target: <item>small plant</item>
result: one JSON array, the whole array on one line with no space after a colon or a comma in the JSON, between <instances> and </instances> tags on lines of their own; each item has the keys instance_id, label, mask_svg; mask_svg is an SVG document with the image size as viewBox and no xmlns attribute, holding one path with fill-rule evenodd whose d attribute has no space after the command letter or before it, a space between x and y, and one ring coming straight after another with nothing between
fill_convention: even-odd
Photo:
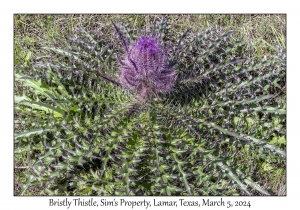
<instances>
[{"instance_id":1,"label":"small plant","mask_svg":"<svg viewBox=\"0 0 300 210\"><path fill-rule=\"evenodd\" d=\"M22 131L15 133L15 156L27 154L28 168L25 172L26 178L22 186L22 195L35 186L39 195L273 195L274 191L262 187L264 183L259 174L263 174L259 167L263 164L274 170L284 170L286 165L285 152L285 55L284 50L276 49L268 55L260 56L255 55L255 50L234 38L233 33L225 33L218 29L209 29L200 34L194 34L189 30L183 34L171 34L167 20L163 19L160 23L155 23L150 32L139 33L128 25L122 24L112 24L117 38L113 43L99 32L88 32L81 28L77 30L71 39L58 38L54 46L42 48L50 56L41 58L32 65L18 66L15 71L15 80L23 86L22 94L15 94L16 127ZM279 143L273 139L280 139Z\"/></svg>"}]
</instances>

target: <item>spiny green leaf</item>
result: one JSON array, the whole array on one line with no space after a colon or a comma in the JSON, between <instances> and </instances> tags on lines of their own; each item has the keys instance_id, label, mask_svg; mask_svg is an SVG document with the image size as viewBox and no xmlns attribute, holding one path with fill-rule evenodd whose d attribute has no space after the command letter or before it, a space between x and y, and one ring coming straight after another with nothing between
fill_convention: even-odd
<instances>
[{"instance_id":1,"label":"spiny green leaf","mask_svg":"<svg viewBox=\"0 0 300 210\"><path fill-rule=\"evenodd\" d=\"M19 141L16 139L24 137L28 137L32 135L36 135L44 133L44 132L53 131L56 129L54 128L38 128L40 129L36 129L28 131L27 131L20 133L16 133L14 136L15 140L16 140L18 141L14 141L17 142Z\"/></svg>"},{"instance_id":2,"label":"spiny green leaf","mask_svg":"<svg viewBox=\"0 0 300 210\"><path fill-rule=\"evenodd\" d=\"M35 109L41 110L46 112L47 113L53 113L55 117L63 117L64 113L64 111L59 108L54 107L48 104L40 102L32 101L27 97L25 96L15 96L15 102L32 108Z\"/></svg>"}]
</instances>

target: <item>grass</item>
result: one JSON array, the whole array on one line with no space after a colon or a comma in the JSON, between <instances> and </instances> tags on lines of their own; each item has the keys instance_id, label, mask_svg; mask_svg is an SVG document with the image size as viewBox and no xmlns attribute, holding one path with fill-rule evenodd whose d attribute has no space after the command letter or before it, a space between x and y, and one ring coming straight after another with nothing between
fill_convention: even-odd
<instances>
[{"instance_id":1,"label":"grass","mask_svg":"<svg viewBox=\"0 0 300 210\"><path fill-rule=\"evenodd\" d=\"M110 26L112 22L127 22L138 28L148 27L152 22L165 16L167 16L171 25L171 31L184 33L187 29L191 28L193 32L198 33L209 27L215 28L216 27L221 28L225 31L236 31L235 36L249 44L253 44L257 54L264 55L274 50L274 46L278 45L285 48L286 42L286 15L277 14L275 15L252 15L248 14L238 15L223 15L219 14L215 15L202 14L168 15L99 15L86 15L82 14L70 15L35 15L22 14L18 15L14 15L14 65L27 65L43 56L47 56L46 54L42 54L40 50L41 46L49 45L55 42L56 37L61 36L69 37L77 27L84 27L88 30L97 30L101 25ZM286 177L286 171L272 163L264 162L258 162L253 173L257 173L265 182L265 188L271 189L279 195L285 195ZM24 172L31 162L31 157L28 152L27 156L15 155L15 182L14 191L15 195L20 195L20 183L25 180ZM108 39L115 39L113 32L113 27L108 27L107 31L104 31ZM21 84L15 83L15 92L18 93L24 90ZM38 189L30 189L27 195L35 195ZM247 158L247 153L241 154L241 158ZM17 123L14 131L18 131Z\"/></svg>"}]
</instances>

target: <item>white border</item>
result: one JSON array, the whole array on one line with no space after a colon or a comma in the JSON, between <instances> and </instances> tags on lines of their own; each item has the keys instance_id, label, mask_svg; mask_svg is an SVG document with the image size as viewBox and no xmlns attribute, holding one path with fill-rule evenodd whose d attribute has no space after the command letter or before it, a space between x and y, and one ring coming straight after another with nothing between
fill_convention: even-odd
<instances>
[{"instance_id":1,"label":"white border","mask_svg":"<svg viewBox=\"0 0 300 210\"><path fill-rule=\"evenodd\" d=\"M49 197L14 197L13 192L13 77L13 14L16 13L124 13L287 13L287 81L288 99L287 104L287 172L288 176L287 183L287 197L222 197L227 200L244 200L251 201L252 205L250 209L261 209L265 208L280 209L299 206L297 194L299 187L298 177L299 171L298 151L300 139L297 138L297 130L299 130L299 90L296 85L300 79L299 68L299 15L296 3L277 1L273 0L263 1L259 0L245 1L238 0L230 1L221 0L207 1L172 0L168 1L157 0L147 1L128 0L112 1L90 1L61 0L41 1L24 0L22 1L6 1L1 3L1 10L0 17L1 24L0 41L1 65L1 102L1 139L1 150L0 155L1 165L1 177L0 181L1 191L1 209L16 209L20 208L41 209L53 209L54 207L48 207ZM128 200L148 199L152 201L152 197L124 197ZM198 200L203 198L197 197L190 197L184 199L193 200ZM173 197L166 200L175 200L180 199L177 197ZM214 200L218 200L220 197L210 197ZM164 209L172 209L165 206ZM56 197L60 199L64 197Z\"/></svg>"}]
</instances>

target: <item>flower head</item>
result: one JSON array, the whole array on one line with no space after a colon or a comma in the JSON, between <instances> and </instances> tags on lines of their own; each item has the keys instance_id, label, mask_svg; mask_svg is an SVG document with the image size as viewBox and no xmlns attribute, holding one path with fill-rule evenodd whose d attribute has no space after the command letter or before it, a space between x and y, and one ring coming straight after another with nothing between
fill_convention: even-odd
<instances>
[{"instance_id":1,"label":"flower head","mask_svg":"<svg viewBox=\"0 0 300 210\"><path fill-rule=\"evenodd\" d=\"M147 53L152 54L156 53L158 46L156 45L158 45L155 39L154 39L150 37L142 36L139 40L137 44L137 47L140 49L141 53Z\"/></svg>"},{"instance_id":2,"label":"flower head","mask_svg":"<svg viewBox=\"0 0 300 210\"><path fill-rule=\"evenodd\" d=\"M176 71L168 66L166 62L167 56L167 50L160 44L159 39L148 36L141 36L137 41L133 43L129 46L128 50L125 54L123 60L119 60L119 64L120 68L119 77L121 85L125 88L131 90L136 90L138 98L144 99L149 99L155 92L159 92L164 93L169 92L172 88L175 82L176 78Z\"/></svg>"}]
</instances>

